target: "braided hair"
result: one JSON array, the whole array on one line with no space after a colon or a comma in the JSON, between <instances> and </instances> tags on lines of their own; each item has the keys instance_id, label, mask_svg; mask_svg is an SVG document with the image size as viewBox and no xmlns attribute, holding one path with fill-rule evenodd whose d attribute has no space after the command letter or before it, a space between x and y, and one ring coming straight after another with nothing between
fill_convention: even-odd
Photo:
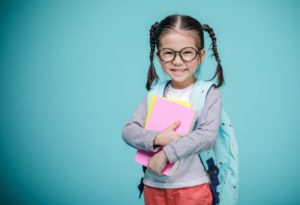
<instances>
[{"instance_id":1,"label":"braided hair","mask_svg":"<svg viewBox=\"0 0 300 205\"><path fill-rule=\"evenodd\" d=\"M224 78L223 71L222 67L220 63L221 59L220 61L219 55L217 50L216 39L215 34L213 30L209 25L205 24L202 25L203 30L209 33L209 35L212 40L212 45L213 55L214 55L217 62L217 67L214 75L210 80L214 79L218 74L218 85L215 87L219 87L222 86L223 83L225 83Z\"/></svg>"},{"instance_id":2,"label":"braided hair","mask_svg":"<svg viewBox=\"0 0 300 205\"><path fill-rule=\"evenodd\" d=\"M150 54L150 65L148 71L146 87L147 90L150 90L153 80L156 84L159 79L159 78L156 72L153 62L154 58L155 46L157 42L156 41L156 36L157 28L159 23L157 22L151 26L150 33L150 49L151 47Z\"/></svg>"},{"instance_id":3,"label":"braided hair","mask_svg":"<svg viewBox=\"0 0 300 205\"><path fill-rule=\"evenodd\" d=\"M154 64L153 64L155 48L159 49L159 40L161 36L167 33L171 30L177 30L179 29L191 31L195 31L198 35L199 38L196 40L200 40L199 45L200 49L204 49L204 35L203 31L207 31L212 41L212 46L213 54L217 62L217 67L214 76L209 80L213 80L217 75L218 81L216 88L221 87L225 83L224 79L223 70L220 61L219 55L217 50L216 39L215 34L213 30L210 26L206 24L202 24L197 20L190 16L174 14L167 17L160 22L156 22L151 26L150 33L150 65L148 71L146 87L147 90L150 90L153 83L157 83L159 78L155 70Z\"/></svg>"}]
</instances>

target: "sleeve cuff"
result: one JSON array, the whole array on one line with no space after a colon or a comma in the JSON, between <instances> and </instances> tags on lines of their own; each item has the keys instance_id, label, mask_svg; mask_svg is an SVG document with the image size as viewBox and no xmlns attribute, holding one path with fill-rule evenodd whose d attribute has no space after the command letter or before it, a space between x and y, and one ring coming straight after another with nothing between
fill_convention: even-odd
<instances>
[{"instance_id":1,"label":"sleeve cuff","mask_svg":"<svg viewBox=\"0 0 300 205\"><path fill-rule=\"evenodd\" d=\"M148 129L147 133L148 132L146 136L145 137L145 146L146 146L145 148L150 151L154 151L156 148L157 147L153 145L154 140L155 138L158 134L158 132L156 131L149 131Z\"/></svg>"},{"instance_id":2,"label":"sleeve cuff","mask_svg":"<svg viewBox=\"0 0 300 205\"><path fill-rule=\"evenodd\" d=\"M174 150L169 146L167 145L163 147L163 151L164 150L169 162L173 163L174 161L175 163L178 159L176 156Z\"/></svg>"}]
</instances>

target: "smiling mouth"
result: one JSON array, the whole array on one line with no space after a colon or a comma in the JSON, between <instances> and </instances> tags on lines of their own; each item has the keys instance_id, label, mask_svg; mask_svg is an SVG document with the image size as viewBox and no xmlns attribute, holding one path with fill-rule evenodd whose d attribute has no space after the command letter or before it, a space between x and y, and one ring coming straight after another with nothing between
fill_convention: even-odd
<instances>
[{"instance_id":1,"label":"smiling mouth","mask_svg":"<svg viewBox=\"0 0 300 205\"><path fill-rule=\"evenodd\" d=\"M173 73L177 74L181 74L187 71L189 69L170 69Z\"/></svg>"}]
</instances>

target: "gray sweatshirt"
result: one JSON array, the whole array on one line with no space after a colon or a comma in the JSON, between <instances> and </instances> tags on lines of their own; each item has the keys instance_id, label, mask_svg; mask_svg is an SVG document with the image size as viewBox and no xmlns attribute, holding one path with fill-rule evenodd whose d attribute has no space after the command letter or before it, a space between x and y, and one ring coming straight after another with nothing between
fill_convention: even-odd
<instances>
[{"instance_id":1,"label":"gray sweatshirt","mask_svg":"<svg viewBox=\"0 0 300 205\"><path fill-rule=\"evenodd\" d=\"M220 88L215 88L213 85L208 92L202 111L199 117L200 122L199 127L188 134L178 139L171 142L167 145L163 147L167 157L170 162L181 161L177 169L172 176L161 175L157 175L147 169L144 178L144 184L154 187L163 188L175 188L188 187L210 182L209 178L201 162L198 154L201 152L212 148L216 141L219 129L219 125L221 117L221 93ZM146 94L129 120L125 125L122 132L122 138L127 144L136 149L140 149L148 151L153 151L155 147L153 147L153 142L158 133L159 132L146 130L144 128L147 111L147 94ZM165 90L164 97L168 97L168 88L169 84Z\"/></svg>"}]
</instances>

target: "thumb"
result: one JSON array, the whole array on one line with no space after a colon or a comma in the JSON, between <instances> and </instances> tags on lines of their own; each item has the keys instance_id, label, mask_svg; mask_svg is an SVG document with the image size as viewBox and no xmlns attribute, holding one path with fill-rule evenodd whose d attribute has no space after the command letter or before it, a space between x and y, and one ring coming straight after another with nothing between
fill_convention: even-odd
<instances>
[{"instance_id":1,"label":"thumb","mask_svg":"<svg viewBox=\"0 0 300 205\"><path fill-rule=\"evenodd\" d=\"M171 128L174 132L180 124L182 122L179 121L177 121L173 123L170 127L170 130Z\"/></svg>"}]
</instances>

